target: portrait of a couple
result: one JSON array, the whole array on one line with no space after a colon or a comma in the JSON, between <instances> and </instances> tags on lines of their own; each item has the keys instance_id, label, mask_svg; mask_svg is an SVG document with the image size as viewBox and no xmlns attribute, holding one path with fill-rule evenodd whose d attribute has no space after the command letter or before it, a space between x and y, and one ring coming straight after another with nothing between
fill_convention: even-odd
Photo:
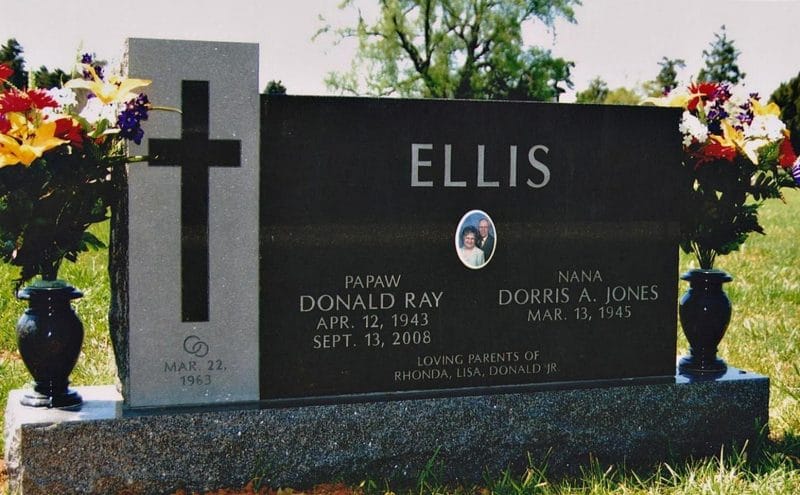
<instances>
[{"instance_id":1,"label":"portrait of a couple","mask_svg":"<svg viewBox=\"0 0 800 495\"><path fill-rule=\"evenodd\" d=\"M481 268L489 262L494 252L496 241L496 233L494 224L486 213L480 210L472 210L462 217L456 232L456 248L459 258L463 264L469 268L476 269Z\"/></svg>"}]
</instances>

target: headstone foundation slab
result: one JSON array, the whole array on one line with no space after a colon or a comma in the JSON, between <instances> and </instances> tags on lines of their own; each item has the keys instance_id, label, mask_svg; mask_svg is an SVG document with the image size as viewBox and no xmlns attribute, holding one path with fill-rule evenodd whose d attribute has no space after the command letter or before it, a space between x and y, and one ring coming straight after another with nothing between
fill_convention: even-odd
<instances>
[{"instance_id":1,"label":"headstone foundation slab","mask_svg":"<svg viewBox=\"0 0 800 495\"><path fill-rule=\"evenodd\" d=\"M679 375L673 383L408 400L398 400L280 408L260 408L255 405L200 411L153 410L146 413L123 412L122 399L112 386L79 388L86 402L81 412L31 410L19 405L20 390L11 392L6 412L5 455L12 489L21 489L25 495L102 493L161 494L178 490L199 491L242 486L257 476L268 486L300 489L324 482L387 479L394 486L412 483L434 455L442 467L443 481L468 484L481 483L485 473L496 474L508 468L520 474L530 461L548 466L547 475L575 473L590 460L638 467L688 456L717 455L721 448L738 448L757 437L768 416L769 378L731 368L722 379L693 382Z\"/></svg>"}]
</instances>

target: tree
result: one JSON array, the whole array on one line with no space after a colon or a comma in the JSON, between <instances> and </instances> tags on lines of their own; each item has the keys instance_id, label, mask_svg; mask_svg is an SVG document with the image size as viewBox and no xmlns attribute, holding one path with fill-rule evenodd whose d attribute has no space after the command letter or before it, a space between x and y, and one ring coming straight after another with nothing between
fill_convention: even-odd
<instances>
[{"instance_id":1,"label":"tree","mask_svg":"<svg viewBox=\"0 0 800 495\"><path fill-rule=\"evenodd\" d=\"M493 70L488 74L487 83L482 91L478 92L464 93L460 96L455 95L456 98L484 98L498 100L511 100L558 101L560 95L567 90L561 86L562 82L569 89L574 87L570 73L575 64L560 58L552 58L550 50L543 50L537 47L533 47L521 55L522 70L513 72L498 70Z\"/></svg>"},{"instance_id":2,"label":"tree","mask_svg":"<svg viewBox=\"0 0 800 495\"><path fill-rule=\"evenodd\" d=\"M576 94L576 103L582 103L628 105L637 105L642 101L642 97L637 89L631 89L623 87L619 87L611 90L605 81L598 76L591 81L587 89Z\"/></svg>"},{"instance_id":3,"label":"tree","mask_svg":"<svg viewBox=\"0 0 800 495\"><path fill-rule=\"evenodd\" d=\"M28 73L24 70L25 62L23 56L23 49L16 39L10 38L5 45L0 46L0 63L4 63L10 66L13 70L14 74L9 81L18 88L27 87L28 79Z\"/></svg>"},{"instance_id":4,"label":"tree","mask_svg":"<svg viewBox=\"0 0 800 495\"><path fill-rule=\"evenodd\" d=\"M653 83L652 91L647 92L652 96L657 97L667 94L678 86L677 71L680 69L685 68L686 64L683 59L671 59L663 55L662 60L658 62L660 70Z\"/></svg>"},{"instance_id":5,"label":"tree","mask_svg":"<svg viewBox=\"0 0 800 495\"><path fill-rule=\"evenodd\" d=\"M576 103L593 103L597 104L604 103L609 93L609 89L607 83L598 76L590 81L589 86L586 90L576 93Z\"/></svg>"},{"instance_id":6,"label":"tree","mask_svg":"<svg viewBox=\"0 0 800 495\"><path fill-rule=\"evenodd\" d=\"M744 79L746 74L740 70L737 61L740 51L735 48L734 41L727 38L725 25L721 25L721 33L714 33L715 39L710 45L710 50L703 50L704 66L698 73L697 78L698 82L728 82L732 84L736 84Z\"/></svg>"},{"instance_id":7,"label":"tree","mask_svg":"<svg viewBox=\"0 0 800 495\"><path fill-rule=\"evenodd\" d=\"M388 95L395 94L408 97L526 99L556 99L565 87L572 87L569 73L573 63L553 56L549 51L534 47L523 48L522 25L537 20L551 28L559 17L575 23L573 5L580 5L580 0L379 0L379 16L374 23L367 22L359 10L357 26L336 31L341 38L354 37L358 39L358 52L350 72L331 74L326 81L330 87L341 92L357 94ZM355 7L356 0L344 0L342 7Z\"/></svg>"},{"instance_id":8,"label":"tree","mask_svg":"<svg viewBox=\"0 0 800 495\"><path fill-rule=\"evenodd\" d=\"M798 75L787 82L781 84L773 93L770 98L770 101L775 102L781 109L781 118L786 124L791 134L791 142L795 150L800 150L800 72Z\"/></svg>"},{"instance_id":9,"label":"tree","mask_svg":"<svg viewBox=\"0 0 800 495\"><path fill-rule=\"evenodd\" d=\"M33 73L33 82L36 87L46 88L61 87L63 83L69 80L70 76L60 69L56 69L52 72L48 70L46 66L42 65L38 70Z\"/></svg>"},{"instance_id":10,"label":"tree","mask_svg":"<svg viewBox=\"0 0 800 495\"><path fill-rule=\"evenodd\" d=\"M14 70L14 74L10 80L12 84L18 88L23 88L28 86L29 73L25 69L25 61L23 55L23 47L13 38L0 48L0 63L6 63ZM59 87L71 77L61 69L56 69L53 71L48 70L46 66L42 65L39 69L33 72L32 79L33 86L46 88Z\"/></svg>"},{"instance_id":11,"label":"tree","mask_svg":"<svg viewBox=\"0 0 800 495\"><path fill-rule=\"evenodd\" d=\"M275 95L287 95L287 88L283 85L282 81L270 80L264 90L262 94Z\"/></svg>"},{"instance_id":12,"label":"tree","mask_svg":"<svg viewBox=\"0 0 800 495\"><path fill-rule=\"evenodd\" d=\"M619 87L609 92L609 93L604 102L605 104L626 105L639 105L643 98L634 90L623 87Z\"/></svg>"}]
</instances>

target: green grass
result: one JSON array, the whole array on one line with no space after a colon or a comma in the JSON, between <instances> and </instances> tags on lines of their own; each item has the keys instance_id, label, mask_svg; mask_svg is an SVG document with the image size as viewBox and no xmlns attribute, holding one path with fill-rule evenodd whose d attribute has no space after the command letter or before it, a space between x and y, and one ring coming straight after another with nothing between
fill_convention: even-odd
<instances>
[{"instance_id":1,"label":"green grass","mask_svg":"<svg viewBox=\"0 0 800 495\"><path fill-rule=\"evenodd\" d=\"M760 219L768 235L753 234L740 251L717 259L717 265L734 276L734 281L725 286L733 305L732 321L718 353L730 364L769 376L771 380L770 420L773 433L779 436L785 433L800 434L800 359L800 241L800 191L790 191L786 196L786 204L774 200L761 208ZM694 266L690 257L683 255L681 264L682 270ZM681 338L681 352L686 348L685 341Z\"/></svg>"},{"instance_id":2,"label":"green grass","mask_svg":"<svg viewBox=\"0 0 800 495\"><path fill-rule=\"evenodd\" d=\"M753 449L747 452L728 452L712 458L690 461L680 465L661 464L646 472L634 472L623 467L590 466L577 478L551 479L543 466L532 466L523 473L507 472L487 479L483 488L441 486L433 464L421 474L417 486L408 494L449 493L515 495L542 494L787 494L800 494L800 242L800 191L789 191L785 204L775 200L762 208L760 217L768 236L753 235L740 252L717 259L717 266L732 274L736 280L725 287L735 307L731 323L719 353L731 365L769 376L772 382L770 408L770 436L760 449ZM72 378L73 383L81 385L114 383L115 377L114 359L108 337L106 317L109 293L105 251L84 254L78 264L65 263L61 276L86 293L76 304L86 329L83 352ZM8 390L25 385L29 378L15 351L14 323L26 305L12 298L12 279L17 275L10 267L0 266L0 378L0 404L5 405ZM368 493L383 494L391 488L382 483L366 482L362 489ZM693 267L695 262L688 256L681 256L680 271ZM105 240L108 236L107 223L95 228L94 233ZM686 340L679 335L679 355L686 352Z\"/></svg>"}]
</instances>

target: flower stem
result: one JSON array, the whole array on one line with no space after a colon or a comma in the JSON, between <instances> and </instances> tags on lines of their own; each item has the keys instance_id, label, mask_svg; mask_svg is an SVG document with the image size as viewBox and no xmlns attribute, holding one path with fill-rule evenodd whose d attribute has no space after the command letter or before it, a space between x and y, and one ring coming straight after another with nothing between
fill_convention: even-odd
<instances>
[{"instance_id":1,"label":"flower stem","mask_svg":"<svg viewBox=\"0 0 800 495\"><path fill-rule=\"evenodd\" d=\"M692 243L692 247L701 269L709 270L714 268L713 267L716 255L717 254L715 250L710 248L704 248L700 246L696 243Z\"/></svg>"}]
</instances>

